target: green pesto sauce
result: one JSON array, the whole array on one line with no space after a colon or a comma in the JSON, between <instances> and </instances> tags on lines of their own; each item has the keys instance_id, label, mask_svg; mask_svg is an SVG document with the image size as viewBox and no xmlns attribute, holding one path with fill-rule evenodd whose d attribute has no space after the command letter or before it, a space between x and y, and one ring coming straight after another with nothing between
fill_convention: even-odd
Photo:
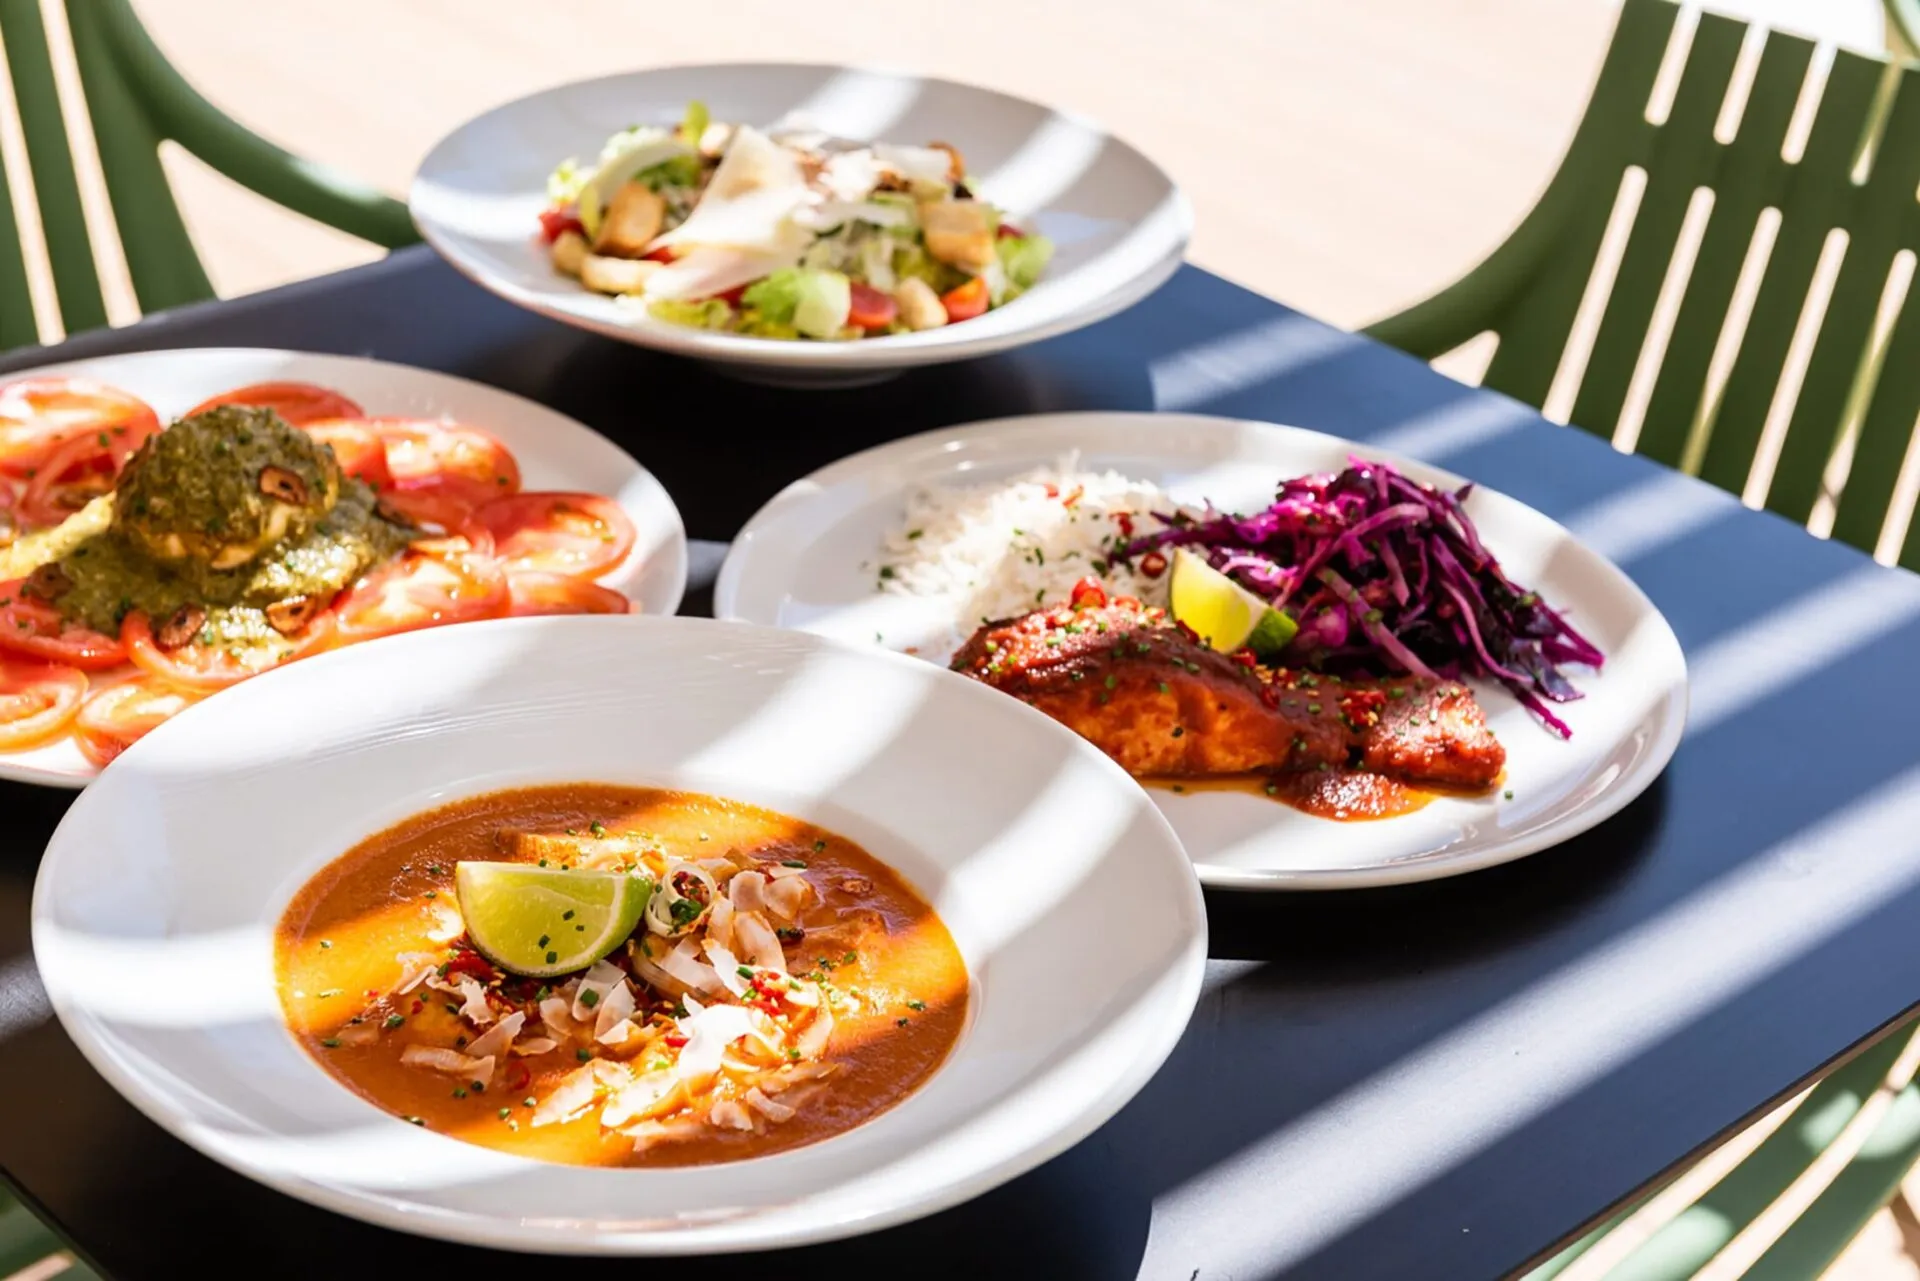
<instances>
[{"instance_id":1,"label":"green pesto sauce","mask_svg":"<svg viewBox=\"0 0 1920 1281\"><path fill-rule=\"evenodd\" d=\"M189 602L203 606L210 615L201 639L223 644L279 641L261 612L266 605L301 595L331 599L374 566L398 554L414 535L378 516L372 489L355 478L344 478L334 508L302 535L288 538L254 561L230 570L215 571L193 562L156 562L112 528L76 546L58 562L72 584L58 602L63 613L98 631L116 632L125 613L137 607L159 621Z\"/></svg>"},{"instance_id":2,"label":"green pesto sauce","mask_svg":"<svg viewBox=\"0 0 1920 1281\"><path fill-rule=\"evenodd\" d=\"M330 451L268 409L226 405L179 421L150 439L129 461L116 486L115 528L125 542L155 558L182 563L207 562L231 548L236 558L260 553L275 544L310 531L333 508L341 489L339 468ZM267 467L278 467L300 479L306 501L294 505L263 494L259 477Z\"/></svg>"}]
</instances>

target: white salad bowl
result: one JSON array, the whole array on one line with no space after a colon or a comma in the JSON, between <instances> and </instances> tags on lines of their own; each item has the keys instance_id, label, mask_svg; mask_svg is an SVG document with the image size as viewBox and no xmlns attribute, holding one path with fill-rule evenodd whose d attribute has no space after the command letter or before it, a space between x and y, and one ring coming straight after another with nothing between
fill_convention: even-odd
<instances>
[{"instance_id":1,"label":"white salad bowl","mask_svg":"<svg viewBox=\"0 0 1920 1281\"><path fill-rule=\"evenodd\" d=\"M1139 151L1090 122L1005 93L936 78L887 71L804 64L723 64L638 71L564 85L508 103L461 126L432 149L415 175L410 206L423 236L457 269L493 293L544 315L638 345L718 363L743 376L793 385L846 385L911 367L984 355L1092 324L1144 298L1173 274L1185 253L1192 222L1189 204L1168 175ZM676 123L692 99L706 103L714 120L760 125L803 124L842 138L922 144L943 139L963 151L977 193L1056 242L1055 257L1035 288L978 318L932 330L847 342L786 341L701 331L652 319L631 302L596 294L555 270L537 233L549 173L567 156L591 160L609 136L635 123Z\"/></svg>"},{"instance_id":2,"label":"white salad bowl","mask_svg":"<svg viewBox=\"0 0 1920 1281\"><path fill-rule=\"evenodd\" d=\"M925 663L797 633L686 619L604 616L514 619L408 634L281 668L189 709L134 745L69 809L41 864L32 908L33 953L56 1012L86 1057L131 1103L194 1148L270 1187L371 1223L472 1244L559 1253L674 1254L766 1248L860 1233L952 1206L1031 1168L1092 1132L1147 1082L1178 1041L1200 991L1207 929L1197 881L1171 829L1139 788L1099 752L1029 707ZM298 1045L283 1019L274 976L272 931L291 898L319 869L365 837L439 804L505 787L572 780L691 789L769 807L841 832L905 875L945 919L971 973L970 1019L949 1059L922 1088L863 1126L772 1156L700 1167L608 1169L551 1164L480 1147L409 1125L341 1086Z\"/></svg>"}]
</instances>

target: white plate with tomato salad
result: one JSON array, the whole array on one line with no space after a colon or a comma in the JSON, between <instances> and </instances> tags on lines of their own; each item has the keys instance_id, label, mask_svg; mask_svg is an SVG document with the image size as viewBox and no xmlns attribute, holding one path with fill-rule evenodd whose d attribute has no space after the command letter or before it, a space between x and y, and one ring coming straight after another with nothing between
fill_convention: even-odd
<instances>
[{"instance_id":1,"label":"white plate with tomato salad","mask_svg":"<svg viewBox=\"0 0 1920 1281\"><path fill-rule=\"evenodd\" d=\"M194 349L122 355L25 371L0 382L0 568L9 567L8 549L66 520L113 484L143 443L177 420L220 403L264 406L332 449L342 474L370 484L384 514L418 526L414 539L326 602L318 602L272 667L328 649L406 631L511 615L558 613L674 613L685 590L687 543L679 513L659 481L611 442L569 418L517 396L448 375L366 359L259 349ZM223 650L164 643L168 623L132 610L114 634L75 624L16 575L0 572L0 778L80 788L139 736L194 703L265 668L227 658Z\"/></svg>"}]
</instances>

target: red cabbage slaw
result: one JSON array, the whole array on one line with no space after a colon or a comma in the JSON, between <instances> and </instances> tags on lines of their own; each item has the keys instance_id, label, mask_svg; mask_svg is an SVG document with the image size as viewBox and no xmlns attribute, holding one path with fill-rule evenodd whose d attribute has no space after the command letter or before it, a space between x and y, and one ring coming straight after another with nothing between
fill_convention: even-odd
<instances>
[{"instance_id":1,"label":"red cabbage slaw","mask_svg":"<svg viewBox=\"0 0 1920 1281\"><path fill-rule=\"evenodd\" d=\"M1473 485L1449 493L1412 481L1388 465L1354 457L1342 473L1285 480L1267 509L1245 516L1209 510L1204 516L1156 513L1167 527L1123 544L1117 558L1123 561L1150 550L1178 545L1202 554L1216 568L1292 616L1300 626L1281 658L1290 664L1343 672L1457 679L1470 675L1499 681L1550 729L1564 739L1572 732L1547 706L1583 697L1560 671L1561 664L1603 665L1603 653L1534 593L1508 580L1462 507Z\"/></svg>"}]
</instances>

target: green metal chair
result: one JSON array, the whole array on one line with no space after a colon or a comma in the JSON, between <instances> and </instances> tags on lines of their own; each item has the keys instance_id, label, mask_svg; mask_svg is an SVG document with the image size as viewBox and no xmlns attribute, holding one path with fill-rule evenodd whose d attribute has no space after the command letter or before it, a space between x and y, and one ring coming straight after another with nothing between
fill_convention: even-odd
<instances>
[{"instance_id":1,"label":"green metal chair","mask_svg":"<svg viewBox=\"0 0 1920 1281\"><path fill-rule=\"evenodd\" d=\"M1491 331L1499 340L1483 381L1536 407L1544 406L1561 365L1625 175L1637 167L1646 181L1568 420L1611 439L1621 418L1694 193L1706 187L1714 198L1652 387L1636 449L1739 494L1746 485L1828 234L1841 229L1849 237L1764 501L1767 507L1803 523L1816 506L1830 459L1850 440L1853 461L1837 500L1831 535L1872 551L1881 532L1920 406L1920 281L1907 293L1885 343L1874 342L1876 313L1898 253L1920 250L1920 70L1845 51L1835 53L1799 157L1782 156L1815 50L1807 39L1768 32L1731 142L1714 137L1748 26L1720 15L1699 15L1667 116L1651 122L1647 108L1680 12L1670 0L1627 0L1586 111L1562 164L1535 207L1508 239L1468 275L1428 300L1370 327L1373 336L1430 359ZM1723 386L1710 386L1710 367L1763 211L1781 215L1754 306ZM1920 521L1913 521L1897 555L1901 564L1920 569ZM1852 176L1863 155L1871 166L1863 183Z\"/></svg>"},{"instance_id":2,"label":"green metal chair","mask_svg":"<svg viewBox=\"0 0 1920 1281\"><path fill-rule=\"evenodd\" d=\"M1572 424L1611 439L1622 419L1663 291L1678 287L1678 312L1652 378L1636 449L1739 494L1745 490L1829 232L1849 235L1764 501L1769 508L1804 523L1818 500L1830 460L1850 442L1853 459L1835 500L1833 535L1872 551L1879 540L1920 410L1920 276L1915 277L1882 341L1875 341L1876 316L1898 254L1920 248L1920 71L1845 51L1834 54L1797 159L1782 157L1816 51L1807 39L1767 32L1730 142L1715 135L1749 28L1714 13L1698 16L1665 118L1650 120L1649 105L1680 16L1671 0L1627 0L1584 116L1556 174L1533 209L1500 248L1453 286L1368 330L1374 336L1430 360L1489 332L1498 340L1483 383L1542 408L1560 375L1626 173L1636 167L1646 178L1568 415ZM1738 1167L1603 1273L1609 1281L1679 1281L1694 1274L1781 1197L1873 1099L1914 1028L1910 1025L1830 1073ZM1845 1168L1745 1274L1749 1278L1803 1281L1818 1276L1894 1193L1920 1154L1920 1086L1906 1081ZM1781 215L1748 321L1722 385L1709 376L1763 210ZM1689 205L1702 187L1714 196L1687 278L1669 285ZM1545 1281L1572 1268L1639 1207L1631 1205L1527 1277ZM1920 521L1909 522L1900 563L1920 569ZM1889 0L1891 19L1920 14L1920 0Z\"/></svg>"},{"instance_id":3,"label":"green metal chair","mask_svg":"<svg viewBox=\"0 0 1920 1281\"><path fill-rule=\"evenodd\" d=\"M172 140L219 172L271 201L375 244L393 249L418 239L404 205L343 174L300 159L239 126L198 94L162 56L126 0L64 0L72 47L111 209L139 307L147 312L213 297L213 291L181 218L157 153L162 141ZM55 79L54 56L38 0L0 0L0 27L61 318L68 334L105 325L107 314ZM0 350L36 342L38 334L7 174L0 165Z\"/></svg>"},{"instance_id":4,"label":"green metal chair","mask_svg":"<svg viewBox=\"0 0 1920 1281\"><path fill-rule=\"evenodd\" d=\"M10 1277L65 1253L65 1244L4 1188L0 1185L0 1281ZM59 1281L99 1281L98 1274L83 1264L71 1260L63 1269L46 1275Z\"/></svg>"}]
</instances>

